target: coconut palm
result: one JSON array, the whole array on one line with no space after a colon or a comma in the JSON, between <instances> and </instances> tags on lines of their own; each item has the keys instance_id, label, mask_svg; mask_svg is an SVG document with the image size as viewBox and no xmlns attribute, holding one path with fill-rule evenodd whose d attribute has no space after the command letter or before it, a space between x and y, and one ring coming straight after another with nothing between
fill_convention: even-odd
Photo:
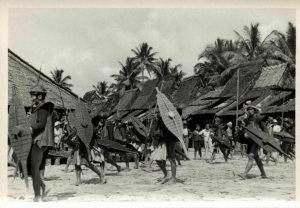
<instances>
[{"instance_id":1,"label":"coconut palm","mask_svg":"<svg viewBox=\"0 0 300 208\"><path fill-rule=\"evenodd\" d=\"M139 49L137 46L135 49L131 49L131 51L135 54L134 61L137 65L136 68L141 72L143 77L144 77L144 71L147 70L147 71L151 77L151 72L155 71L156 65L156 58L153 57L158 53L156 52L154 52L152 53L153 48L151 47L146 43L143 43L139 45Z\"/></svg>"},{"instance_id":2,"label":"coconut palm","mask_svg":"<svg viewBox=\"0 0 300 208\"><path fill-rule=\"evenodd\" d=\"M156 64L157 67L154 68L153 72L155 76L159 79L163 79L164 77L169 76L171 75L171 71L170 68L171 70L170 62L173 61L169 58L166 60L164 60L161 58L160 57Z\"/></svg>"},{"instance_id":3,"label":"coconut palm","mask_svg":"<svg viewBox=\"0 0 300 208\"><path fill-rule=\"evenodd\" d=\"M99 97L101 99L107 99L109 92L108 82L104 81L100 81L102 82L98 82L96 86L94 84L93 87L96 93Z\"/></svg>"},{"instance_id":4,"label":"coconut palm","mask_svg":"<svg viewBox=\"0 0 300 208\"><path fill-rule=\"evenodd\" d=\"M69 76L63 77L63 74L64 70L60 69L56 69L52 71L51 72L51 73L53 81L62 87L70 91L72 91L71 88L72 86L73 88L73 84L67 83L70 79L71 81L71 76L67 75Z\"/></svg>"},{"instance_id":5,"label":"coconut palm","mask_svg":"<svg viewBox=\"0 0 300 208\"><path fill-rule=\"evenodd\" d=\"M175 78L175 81L179 84L180 84L182 80L186 74L186 73L181 70L178 69L183 67L182 66L181 64L179 64L175 65L176 66L170 68L171 75Z\"/></svg>"},{"instance_id":6,"label":"coconut palm","mask_svg":"<svg viewBox=\"0 0 300 208\"><path fill-rule=\"evenodd\" d=\"M235 33L238 37L237 43L239 52L240 52L251 59L256 58L259 53L260 55L261 51L261 34L259 30L259 23L252 24L252 22L250 28L248 26L244 26L244 32L245 36L243 36L239 33L236 31L234 31Z\"/></svg>"},{"instance_id":7,"label":"coconut palm","mask_svg":"<svg viewBox=\"0 0 300 208\"><path fill-rule=\"evenodd\" d=\"M137 71L137 65L139 64L135 63L135 62L133 58L127 58L126 61L125 66L123 63L119 62L121 66L121 71L120 69L119 74L115 74L111 75L117 82L115 86L116 87L117 87L120 91L123 87L125 91L126 90L133 89L139 87L141 80L149 79L147 78L149 77L139 76L140 73L138 69Z\"/></svg>"},{"instance_id":8,"label":"coconut palm","mask_svg":"<svg viewBox=\"0 0 300 208\"><path fill-rule=\"evenodd\" d=\"M290 21L288 24L288 28L286 37L286 41L288 46L294 57L295 57L296 53L296 28Z\"/></svg>"}]
</instances>

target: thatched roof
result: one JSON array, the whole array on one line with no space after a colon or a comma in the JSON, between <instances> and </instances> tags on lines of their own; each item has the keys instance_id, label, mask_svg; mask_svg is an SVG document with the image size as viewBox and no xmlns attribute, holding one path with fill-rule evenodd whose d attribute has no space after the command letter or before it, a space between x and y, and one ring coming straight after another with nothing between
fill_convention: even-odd
<instances>
[{"instance_id":1,"label":"thatched roof","mask_svg":"<svg viewBox=\"0 0 300 208\"><path fill-rule=\"evenodd\" d=\"M175 107L176 106L184 106L188 105L191 100L193 100L195 93L196 92L198 91L201 84L201 80L200 80L199 76L191 76L186 78L184 78L179 87L174 94L173 99Z\"/></svg>"},{"instance_id":2,"label":"thatched roof","mask_svg":"<svg viewBox=\"0 0 300 208\"><path fill-rule=\"evenodd\" d=\"M240 65L239 70L239 94L241 95L252 89L258 77L260 76L263 65L263 62L259 61L261 62L255 62L249 63L242 65ZM220 95L222 97L226 97L235 96L237 91L237 70L232 77L227 83L224 90Z\"/></svg>"},{"instance_id":3,"label":"thatched roof","mask_svg":"<svg viewBox=\"0 0 300 208\"><path fill-rule=\"evenodd\" d=\"M28 107L31 106L31 100L29 92L31 86L37 81L40 75L40 83L46 88L47 92L46 101L50 101L55 104L55 108L64 108L61 101L60 92L64 102L65 107L69 109L75 109L76 102L78 98L77 95L63 88L58 85L50 78L32 66L10 50L8 50L8 99L10 100L12 96L12 89L14 85L15 87L21 97L24 105Z\"/></svg>"},{"instance_id":4,"label":"thatched roof","mask_svg":"<svg viewBox=\"0 0 300 208\"><path fill-rule=\"evenodd\" d=\"M196 100L194 101L188 106L184 108L183 107L183 112L182 117L185 118L186 118L191 115L195 115L200 113L204 109L208 108L213 105L217 103L221 99L214 99L219 96L219 94L223 91L224 87L219 87L214 90L215 91L210 91L207 93L201 96Z\"/></svg>"},{"instance_id":5,"label":"thatched roof","mask_svg":"<svg viewBox=\"0 0 300 208\"><path fill-rule=\"evenodd\" d=\"M155 87L158 85L159 81L158 79L154 79L152 80L148 80L144 85L141 91L138 96L134 102L132 106L132 109L143 109L146 105L147 107L147 103L151 96L155 91Z\"/></svg>"},{"instance_id":6,"label":"thatched roof","mask_svg":"<svg viewBox=\"0 0 300 208\"><path fill-rule=\"evenodd\" d=\"M121 97L118 103L114 108L112 112L120 111L124 111L131 110L133 104L139 93L139 90L137 89L131 89L133 90L129 90L125 91L124 95Z\"/></svg>"},{"instance_id":7,"label":"thatched roof","mask_svg":"<svg viewBox=\"0 0 300 208\"><path fill-rule=\"evenodd\" d=\"M132 106L132 109L136 110L141 109L151 109L156 103L156 87L170 99L170 95L175 91L175 80L171 77L167 77L163 80L155 79L147 81L143 87L142 90L137 97Z\"/></svg>"},{"instance_id":8,"label":"thatched roof","mask_svg":"<svg viewBox=\"0 0 300 208\"><path fill-rule=\"evenodd\" d=\"M254 88L277 87L287 87L292 85L293 80L290 74L287 70L287 64L280 64L278 65L265 67L263 68L261 73L254 86Z\"/></svg>"}]
</instances>

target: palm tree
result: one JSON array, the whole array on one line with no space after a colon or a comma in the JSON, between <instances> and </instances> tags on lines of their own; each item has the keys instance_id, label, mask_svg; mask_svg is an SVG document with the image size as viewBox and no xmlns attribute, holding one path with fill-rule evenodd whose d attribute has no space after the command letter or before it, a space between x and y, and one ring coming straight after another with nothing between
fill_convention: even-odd
<instances>
[{"instance_id":1,"label":"palm tree","mask_svg":"<svg viewBox=\"0 0 300 208\"><path fill-rule=\"evenodd\" d=\"M148 79L148 77L140 76L139 75L140 73L138 69L137 71L137 63L135 63L133 58L128 58L126 59L126 63L125 65L120 62L119 62L122 68L121 69L119 72L119 74L115 74L111 75L117 82L114 86L116 88L120 91L123 87L125 91L126 90L133 89L139 87L139 82L140 84L141 80Z\"/></svg>"},{"instance_id":2,"label":"palm tree","mask_svg":"<svg viewBox=\"0 0 300 208\"><path fill-rule=\"evenodd\" d=\"M296 28L290 21L288 24L288 28L286 37L286 41L288 46L294 57L295 57L296 53Z\"/></svg>"},{"instance_id":3,"label":"palm tree","mask_svg":"<svg viewBox=\"0 0 300 208\"><path fill-rule=\"evenodd\" d=\"M154 70L153 72L158 79L162 79L167 76L171 75L171 71L170 62L172 61L169 57L167 60L163 60L161 57L157 62L156 64L157 66Z\"/></svg>"},{"instance_id":4,"label":"palm tree","mask_svg":"<svg viewBox=\"0 0 300 208\"><path fill-rule=\"evenodd\" d=\"M178 69L183 67L182 66L181 64L178 64L176 65L175 66L170 68L171 75L175 78L175 82L176 81L178 85L180 84L183 78L186 74L186 73L181 70Z\"/></svg>"},{"instance_id":5,"label":"palm tree","mask_svg":"<svg viewBox=\"0 0 300 208\"><path fill-rule=\"evenodd\" d=\"M69 75L63 78L63 74L64 70L60 69L56 69L52 71L51 72L51 73L53 81L62 87L70 91L72 91L71 88L72 86L73 88L73 84L71 84L67 83L69 79L70 80L71 80L71 76L69 76Z\"/></svg>"},{"instance_id":6,"label":"palm tree","mask_svg":"<svg viewBox=\"0 0 300 208\"><path fill-rule=\"evenodd\" d=\"M257 57L257 55L261 53L261 35L259 29L259 23L253 24L251 23L250 29L248 26L244 26L244 29L245 37L244 37L239 33L236 31L234 31L235 33L238 37L237 43L238 45L238 49L241 53L252 59Z\"/></svg>"},{"instance_id":7,"label":"palm tree","mask_svg":"<svg viewBox=\"0 0 300 208\"><path fill-rule=\"evenodd\" d=\"M157 60L153 57L158 53L156 52L152 53L153 48L151 47L146 43L143 43L139 45L139 49L137 46L135 49L131 49L131 51L135 54L134 61L137 65L137 69L141 72L143 77L144 77L144 70L148 70L147 71L151 77L151 72L155 71L156 65L155 61Z\"/></svg>"},{"instance_id":8,"label":"palm tree","mask_svg":"<svg viewBox=\"0 0 300 208\"><path fill-rule=\"evenodd\" d=\"M100 98L101 99L106 99L108 98L109 90L108 86L108 82L104 81L100 81L102 82L98 82L96 86L94 84L93 87L94 88L96 93Z\"/></svg>"}]
</instances>

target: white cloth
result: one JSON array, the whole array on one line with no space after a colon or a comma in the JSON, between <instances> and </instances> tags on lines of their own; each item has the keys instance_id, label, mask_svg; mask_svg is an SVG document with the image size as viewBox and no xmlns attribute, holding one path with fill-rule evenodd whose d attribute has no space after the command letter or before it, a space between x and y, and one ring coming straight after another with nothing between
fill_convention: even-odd
<instances>
[{"instance_id":1,"label":"white cloth","mask_svg":"<svg viewBox=\"0 0 300 208\"><path fill-rule=\"evenodd\" d=\"M157 146L152 153L150 158L152 158L150 159L154 161L156 160L160 161L161 160L166 160L167 156L167 152L166 145L164 143L157 145Z\"/></svg>"},{"instance_id":2,"label":"white cloth","mask_svg":"<svg viewBox=\"0 0 300 208\"><path fill-rule=\"evenodd\" d=\"M204 129L199 133L199 135L203 135L204 139L204 142L208 142L210 139L211 141L210 130Z\"/></svg>"},{"instance_id":3,"label":"white cloth","mask_svg":"<svg viewBox=\"0 0 300 208\"><path fill-rule=\"evenodd\" d=\"M188 128L184 128L183 131L183 136L188 136Z\"/></svg>"},{"instance_id":4,"label":"white cloth","mask_svg":"<svg viewBox=\"0 0 300 208\"><path fill-rule=\"evenodd\" d=\"M61 137L62 139L63 132L62 128L56 129L58 128L54 128L54 141L57 145L58 144L61 142Z\"/></svg>"},{"instance_id":5,"label":"white cloth","mask_svg":"<svg viewBox=\"0 0 300 208\"><path fill-rule=\"evenodd\" d=\"M276 124L275 126L274 124L273 131L274 132L281 132L281 126L280 126Z\"/></svg>"}]
</instances>

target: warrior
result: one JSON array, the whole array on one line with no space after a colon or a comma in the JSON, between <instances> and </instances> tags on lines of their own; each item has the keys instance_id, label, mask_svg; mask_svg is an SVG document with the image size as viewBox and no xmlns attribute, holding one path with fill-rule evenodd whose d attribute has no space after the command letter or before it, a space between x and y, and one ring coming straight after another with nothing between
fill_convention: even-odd
<instances>
[{"instance_id":1,"label":"warrior","mask_svg":"<svg viewBox=\"0 0 300 208\"><path fill-rule=\"evenodd\" d=\"M38 84L30 88L30 93L32 102L31 111L31 129L33 142L29 157L29 169L31 172L33 184L34 194L34 201L41 201L48 193L50 189L46 190L46 186L41 177L42 174L39 171L44 172L47 153L49 151L49 147L54 147L54 124L56 117L54 111L54 104L50 102L45 102L45 98L47 93L45 89L42 85ZM40 194L42 188L42 196Z\"/></svg>"},{"instance_id":2,"label":"warrior","mask_svg":"<svg viewBox=\"0 0 300 208\"><path fill-rule=\"evenodd\" d=\"M216 116L215 121L213 128L213 132L212 135L213 135L219 139L221 139L228 143L229 145L230 143L230 142L227 136L227 134L225 130L224 131L224 126L221 122L221 120L218 116L217 118ZM220 143L216 138L213 139L214 145L214 149L211 158L209 162L212 163L212 162L215 158L217 151L218 147L220 149L222 153L226 163L228 162L228 147L224 146L226 145Z\"/></svg>"},{"instance_id":3,"label":"warrior","mask_svg":"<svg viewBox=\"0 0 300 208\"><path fill-rule=\"evenodd\" d=\"M92 121L94 128L94 133L92 143L95 143L94 146L97 144L97 140L113 140L112 136L109 132L108 127L108 122L106 122L107 117L105 114L101 113L100 115L93 118ZM117 168L118 173L118 175L121 170L121 168L113 159L111 153L109 150L103 147L100 147L100 150L102 153L107 162ZM99 145L96 147L99 148Z\"/></svg>"},{"instance_id":4,"label":"warrior","mask_svg":"<svg viewBox=\"0 0 300 208\"><path fill-rule=\"evenodd\" d=\"M158 144L153 152L151 156L151 159L156 161L157 163L164 175L163 179L160 181L163 183L176 183L176 172L175 151L175 145L178 140L167 128L162 120L161 116L158 114L156 114L158 121L156 124L154 136L158 141ZM168 178L168 173L166 167L166 161L167 157L170 162L171 166L171 178Z\"/></svg>"},{"instance_id":5,"label":"warrior","mask_svg":"<svg viewBox=\"0 0 300 208\"><path fill-rule=\"evenodd\" d=\"M260 158L258 153L260 149L259 145L255 143L252 139L251 140L247 134L248 133L244 133L243 137L247 139L247 146L248 162L245 169L244 173L240 174L238 174L242 179L246 179L248 173L251 169L253 165L254 159L261 173L261 177L263 178L267 178L266 174L264 170L263 164ZM261 110L260 105L256 106L250 104L246 106L246 113L244 117L244 121L246 126L250 126L256 129L263 130L264 130L264 128L262 122L263 116L260 115Z\"/></svg>"},{"instance_id":6,"label":"warrior","mask_svg":"<svg viewBox=\"0 0 300 208\"><path fill-rule=\"evenodd\" d=\"M117 118L116 121L114 131L114 138L116 142L120 142L122 144L125 142L127 142L126 133L126 129L122 122L121 118ZM126 153L125 152L124 157L126 165L126 171L130 171L128 154Z\"/></svg>"},{"instance_id":7,"label":"warrior","mask_svg":"<svg viewBox=\"0 0 300 208\"><path fill-rule=\"evenodd\" d=\"M84 144L81 140L77 134L76 128L71 126L67 123L65 126L65 134L62 138L62 142L66 143L72 150L68 158L68 162L66 168L66 173L68 167L71 161L75 166L75 170L76 176L77 181L75 185L78 186L81 184L81 176L82 172L81 165L85 165L86 167L90 169L98 175L100 179L100 183L102 184L106 183L105 177L104 174L104 161L101 161L100 166L100 170L91 163L88 157L88 151Z\"/></svg>"}]
</instances>

